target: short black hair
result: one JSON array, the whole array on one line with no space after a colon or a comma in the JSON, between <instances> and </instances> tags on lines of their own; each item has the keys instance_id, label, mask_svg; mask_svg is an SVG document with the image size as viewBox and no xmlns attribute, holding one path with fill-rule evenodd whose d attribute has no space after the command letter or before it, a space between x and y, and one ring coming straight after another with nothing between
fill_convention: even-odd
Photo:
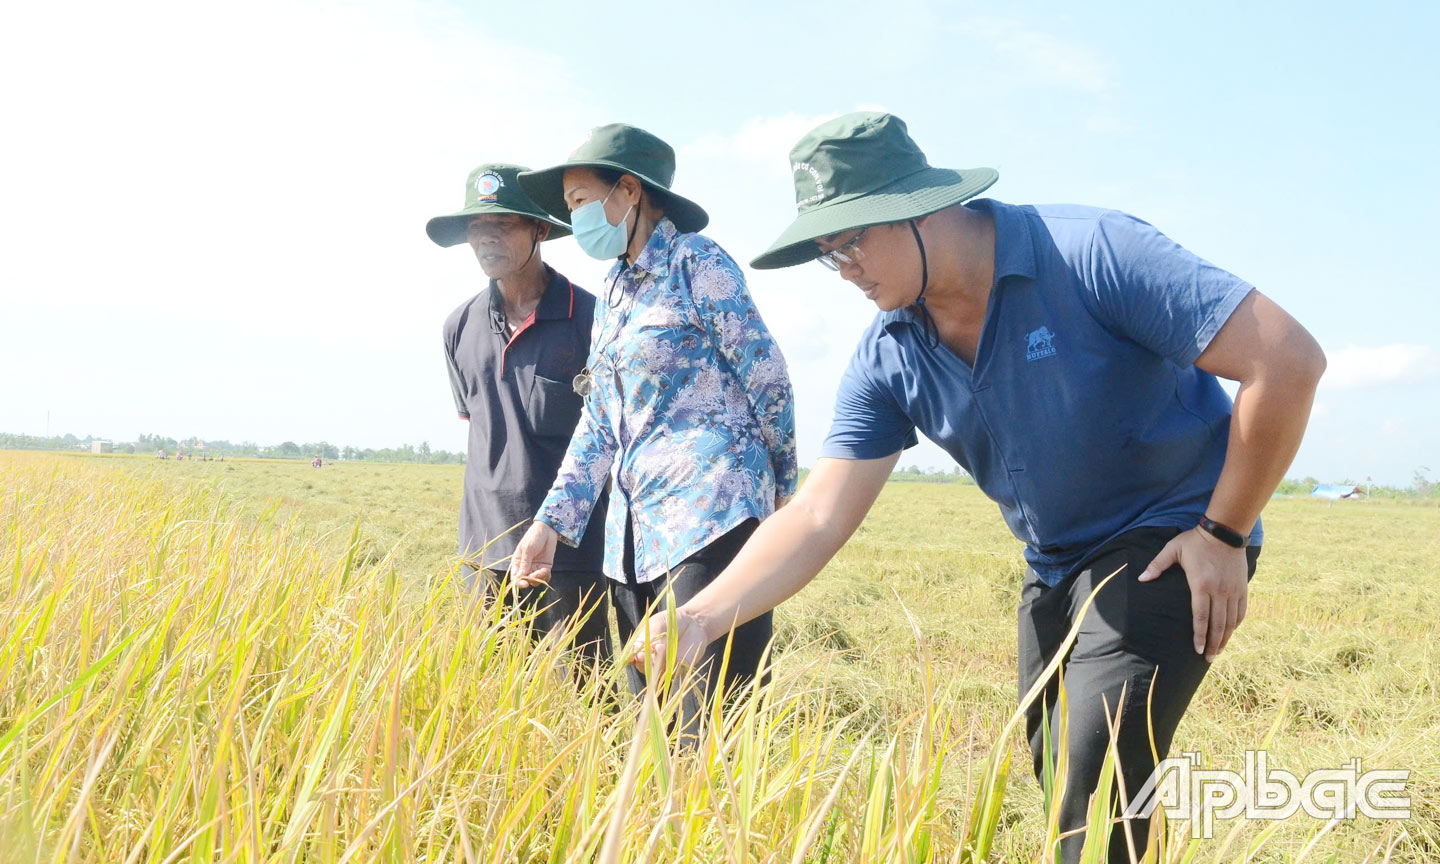
<instances>
[{"instance_id":1,"label":"short black hair","mask_svg":"<svg viewBox=\"0 0 1440 864\"><path fill-rule=\"evenodd\" d=\"M590 169L600 181L608 186L612 186L618 182L625 172L615 169L597 166L592 166Z\"/></svg>"}]
</instances>

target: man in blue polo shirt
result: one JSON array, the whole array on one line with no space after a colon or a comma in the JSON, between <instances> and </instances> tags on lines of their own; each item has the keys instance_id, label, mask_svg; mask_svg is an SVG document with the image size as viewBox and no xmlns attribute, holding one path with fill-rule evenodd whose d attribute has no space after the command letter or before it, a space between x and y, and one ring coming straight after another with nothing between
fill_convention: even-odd
<instances>
[{"instance_id":1,"label":"man in blue polo shirt","mask_svg":"<svg viewBox=\"0 0 1440 864\"><path fill-rule=\"evenodd\" d=\"M1056 679L1041 680L1086 600L1111 573L1062 665L1068 700L1068 786L1058 814L1062 833L1084 827L1109 740L1110 717L1119 717L1117 748L1125 788L1133 796L1155 768L1149 729L1160 758L1208 667L1242 619L1262 536L1259 515L1299 447L1325 357L1299 323L1250 285L1181 248L1145 222L1119 212L1079 206L1016 206L972 198L998 179L992 169L957 171L930 167L898 118L866 111L832 120L809 133L791 153L798 207L797 219L752 266L769 269L818 260L858 287L882 310L859 343L839 388L833 425L816 466L792 503L763 524L725 572L677 612L676 650L681 659L804 587L856 529L905 449L922 433L945 449L998 505L1029 562L1018 611L1020 692L1043 688L1026 718L1037 777L1042 773L1044 727L1056 728ZM1110 861L1126 861L1146 848L1148 823L1135 818L1111 835ZM649 646L633 646L636 662L654 662L666 648L664 616L655 617ZM1080 833L1060 843L1063 861L1077 861L1085 838ZM1215 376L1241 383L1233 407Z\"/></svg>"},{"instance_id":2,"label":"man in blue polo shirt","mask_svg":"<svg viewBox=\"0 0 1440 864\"><path fill-rule=\"evenodd\" d=\"M573 378L586 366L596 299L542 261L540 243L570 234L569 227L546 214L523 193L516 179L520 166L490 163L476 168L467 179L464 209L429 221L426 227L431 240L444 247L468 242L490 284L451 313L444 324L443 337L451 387L460 418L469 424L469 438L459 529L459 548L469 588L489 592L502 584L516 545L552 483L580 416L582 401L572 388ZM578 547L559 549L550 584L519 589L520 602L536 609L536 635L566 626L577 613L587 613L575 640L589 661L609 657L607 583L601 571L605 498L600 499L600 520L593 520Z\"/></svg>"}]
</instances>

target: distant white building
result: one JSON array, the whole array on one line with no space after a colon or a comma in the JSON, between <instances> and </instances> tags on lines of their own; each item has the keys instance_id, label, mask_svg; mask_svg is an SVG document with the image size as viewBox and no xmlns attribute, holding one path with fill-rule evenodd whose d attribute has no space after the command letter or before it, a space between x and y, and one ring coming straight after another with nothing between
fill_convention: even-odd
<instances>
[{"instance_id":1,"label":"distant white building","mask_svg":"<svg viewBox=\"0 0 1440 864\"><path fill-rule=\"evenodd\" d=\"M91 454L107 454L113 452L113 444L111 441L99 440L91 441Z\"/></svg>"}]
</instances>

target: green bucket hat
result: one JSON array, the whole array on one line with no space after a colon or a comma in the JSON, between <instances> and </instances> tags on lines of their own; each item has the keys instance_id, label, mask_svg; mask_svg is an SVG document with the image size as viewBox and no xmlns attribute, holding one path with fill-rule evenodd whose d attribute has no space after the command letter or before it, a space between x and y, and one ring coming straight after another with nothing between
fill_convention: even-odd
<instances>
[{"instance_id":1,"label":"green bucket hat","mask_svg":"<svg viewBox=\"0 0 1440 864\"><path fill-rule=\"evenodd\" d=\"M681 232L700 232L708 223L708 215L699 205L671 191L676 163L674 150L661 139L646 131L626 124L615 123L593 128L587 137L563 164L542 170L522 172L519 176L520 185L539 206L558 218L568 218L569 210L563 198L563 173L567 168L582 167L610 169L635 176L659 201L667 216Z\"/></svg>"},{"instance_id":2,"label":"green bucket hat","mask_svg":"<svg viewBox=\"0 0 1440 864\"><path fill-rule=\"evenodd\" d=\"M775 269L801 264L819 257L816 239L867 226L918 218L974 197L998 180L998 172L988 167L960 171L931 167L898 116L874 112L856 112L829 121L807 133L789 153L795 178L797 217L768 250L750 263L756 269Z\"/></svg>"},{"instance_id":3,"label":"green bucket hat","mask_svg":"<svg viewBox=\"0 0 1440 864\"><path fill-rule=\"evenodd\" d=\"M568 236L571 232L565 220L554 218L545 212L526 196L517 178L518 173L529 170L522 166L497 163L490 163L478 167L471 172L466 182L465 205L459 212L430 219L425 227L428 235L438 246L449 247L466 242L467 225L473 216L484 214L515 214L542 221L552 226L547 240Z\"/></svg>"}]
</instances>

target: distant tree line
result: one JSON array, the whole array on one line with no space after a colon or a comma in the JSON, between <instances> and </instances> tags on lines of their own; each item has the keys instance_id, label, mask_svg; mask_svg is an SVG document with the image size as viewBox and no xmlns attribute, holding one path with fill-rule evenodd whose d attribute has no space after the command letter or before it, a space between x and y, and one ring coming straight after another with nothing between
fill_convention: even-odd
<instances>
[{"instance_id":1,"label":"distant tree line","mask_svg":"<svg viewBox=\"0 0 1440 864\"><path fill-rule=\"evenodd\" d=\"M434 464L464 464L464 454L431 448L427 441L417 446L406 443L396 447L374 449L335 445L325 441L304 443L288 441L275 445L259 445L251 441L233 442L195 437L178 439L158 434L141 434L134 442L112 441L113 452L151 454L162 449L172 456L177 452L215 457L239 458L313 459L316 455L327 460L340 460ZM89 452L93 441L104 440L88 435L82 438L71 434L48 437L0 433L0 449L64 450Z\"/></svg>"},{"instance_id":2,"label":"distant tree line","mask_svg":"<svg viewBox=\"0 0 1440 864\"><path fill-rule=\"evenodd\" d=\"M1430 479L1430 469L1424 465L1414 471L1411 485L1407 487L1390 486L1373 483L1367 480L1355 480L1348 478L1341 480L1338 485L1357 486L1369 496L1377 498L1440 498L1440 483ZM1309 495L1316 486L1332 481L1321 481L1311 475L1300 479L1290 478L1283 480L1275 492L1279 495L1300 496Z\"/></svg>"},{"instance_id":3,"label":"distant tree line","mask_svg":"<svg viewBox=\"0 0 1440 864\"><path fill-rule=\"evenodd\" d=\"M142 434L133 442L112 441L113 452L151 454L161 449L172 455L177 451L230 458L312 459L317 455L326 460L337 460L434 464L464 464L465 453L432 449L427 441L417 446L406 443L394 448L361 448L334 445L324 441L299 444L289 441L276 445L259 445L251 441L234 442L198 438L178 439L160 435ZM1440 481L1430 478L1431 468L1421 466L1415 470L1409 487L1388 486L1345 478L1341 484L1358 485L1370 495L1379 498L1440 498ZM48 437L0 433L0 449L90 451L92 442L101 439L88 435L82 438L71 434ZM973 484L974 480L957 465L947 469L910 467L895 470L890 479L899 481ZM1308 476L1303 478L1286 478L1279 486L1276 494L1297 496L1309 494L1322 481Z\"/></svg>"},{"instance_id":4,"label":"distant tree line","mask_svg":"<svg viewBox=\"0 0 1440 864\"><path fill-rule=\"evenodd\" d=\"M937 467L925 468L912 465L904 468L898 468L892 472L890 479L894 481L911 482L946 483L959 483L969 485L974 485L973 478L956 464L947 469Z\"/></svg>"}]
</instances>

